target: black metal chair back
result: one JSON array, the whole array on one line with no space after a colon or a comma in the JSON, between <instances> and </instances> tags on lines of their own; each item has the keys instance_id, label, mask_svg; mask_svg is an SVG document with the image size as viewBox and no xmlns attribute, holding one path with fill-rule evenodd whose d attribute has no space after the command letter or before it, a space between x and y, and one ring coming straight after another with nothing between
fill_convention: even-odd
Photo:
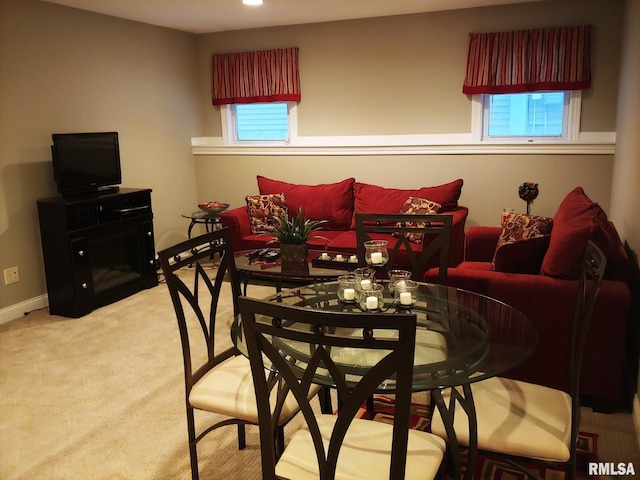
<instances>
[{"instance_id":1,"label":"black metal chair back","mask_svg":"<svg viewBox=\"0 0 640 480\"><path fill-rule=\"evenodd\" d=\"M579 278L573 321L573 330L571 350L570 393L572 400L571 439L569 467L568 478L575 478L577 441L580 424L580 407L579 384L584 345L588 330L591 316L598 294L603 282L607 261L603 252L592 241L588 241Z\"/></svg>"},{"instance_id":2,"label":"black metal chair back","mask_svg":"<svg viewBox=\"0 0 640 480\"><path fill-rule=\"evenodd\" d=\"M193 387L208 372L226 360L241 353L233 346L228 346L221 351L216 351L216 323L220 294L229 284L234 316L238 313L237 299L241 294L239 278L235 265L226 227L183 242L159 252L160 263L174 307L180 333L183 357L185 380L185 394L192 473L194 479L198 479L196 444L202 437L215 428L232 423L238 423L239 448L244 448L245 444L244 421L236 419L228 420L212 425L197 437L194 419L194 409L188 400Z\"/></svg>"},{"instance_id":3,"label":"black metal chair back","mask_svg":"<svg viewBox=\"0 0 640 480\"><path fill-rule=\"evenodd\" d=\"M389 255L389 260L383 269L387 271L394 268L399 268L397 262L399 255L407 257L414 280L422 281L427 268L438 267L438 284L446 284L450 242L453 219L452 215L442 214L427 215L411 214L356 214L356 231L357 251L359 263L364 266L365 252L365 241L375 240L393 235L394 244L390 240ZM412 249L410 235L415 238L422 236L421 249ZM382 236L375 234L387 234Z\"/></svg>"},{"instance_id":4,"label":"black metal chair back","mask_svg":"<svg viewBox=\"0 0 640 480\"><path fill-rule=\"evenodd\" d=\"M390 478L401 479L404 475L408 434L416 324L416 314L328 312L241 297L239 303L257 396L260 430L263 479L275 479L277 457L273 440L279 412L286 396L293 393L300 406L313 441L321 480L333 478L344 437L354 417L367 398L379 389L381 384L391 378L395 379L395 410L390 473ZM340 402L334 429L326 449L307 393L312 382L335 385ZM356 369L341 357L341 352L352 352L359 349L377 350L380 359L366 368ZM276 380L269 383L264 374L265 368L277 371ZM277 398L272 392L277 389Z\"/></svg>"}]
</instances>

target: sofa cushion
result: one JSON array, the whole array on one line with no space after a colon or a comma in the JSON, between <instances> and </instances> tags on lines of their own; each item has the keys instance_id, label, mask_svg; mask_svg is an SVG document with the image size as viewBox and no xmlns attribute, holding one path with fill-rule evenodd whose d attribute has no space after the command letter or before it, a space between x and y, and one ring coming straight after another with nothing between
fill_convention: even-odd
<instances>
[{"instance_id":1,"label":"sofa cushion","mask_svg":"<svg viewBox=\"0 0 640 480\"><path fill-rule=\"evenodd\" d=\"M426 199L415 197L409 197L402 207L399 213L406 214L420 215L431 214L437 214L442 206L435 202ZM421 244L423 239L424 234L420 233L405 233L409 241L419 244ZM404 222L407 227L421 228L425 226L425 222ZM392 235L397 237L401 234L397 232ZM400 221L395 225L400 227Z\"/></svg>"},{"instance_id":2,"label":"sofa cushion","mask_svg":"<svg viewBox=\"0 0 640 480\"><path fill-rule=\"evenodd\" d=\"M571 279L577 279L580 269L580 263L586 247L587 241L591 240L602 249L607 258L608 265L605 274L606 278L624 280L628 275L629 262L619 237L613 225L608 221L605 213L597 203L591 201L584 191L582 187L576 187L565 198L561 203L553 219L554 225L552 232L549 246L541 267L540 274L558 278Z\"/></svg>"},{"instance_id":3,"label":"sofa cushion","mask_svg":"<svg viewBox=\"0 0 640 480\"><path fill-rule=\"evenodd\" d=\"M400 189L388 188L357 182L353 186L355 196L354 203L354 214L350 228L355 229L355 213L398 213L409 197L415 197L428 199L441 205L440 213L453 210L457 208L463 182L462 178L452 182L438 186L426 187L418 189Z\"/></svg>"},{"instance_id":4,"label":"sofa cushion","mask_svg":"<svg viewBox=\"0 0 640 480\"><path fill-rule=\"evenodd\" d=\"M246 200L251 231L252 234L266 233L275 231L276 217L287 215L287 206L284 194L278 194L254 195L245 196Z\"/></svg>"},{"instance_id":5,"label":"sofa cushion","mask_svg":"<svg viewBox=\"0 0 640 480\"><path fill-rule=\"evenodd\" d=\"M538 274L544 257L549 245L553 222L551 218L525 214L509 213L502 216L503 227L492 262L492 270L513 273Z\"/></svg>"},{"instance_id":6,"label":"sofa cushion","mask_svg":"<svg viewBox=\"0 0 640 480\"><path fill-rule=\"evenodd\" d=\"M325 228L332 230L346 230L350 228L353 209L353 190L354 178L350 178L335 183L312 185L294 184L268 178L258 175L257 181L260 194L284 193L290 212L297 212L301 206L307 218L313 220L326 220Z\"/></svg>"}]
</instances>

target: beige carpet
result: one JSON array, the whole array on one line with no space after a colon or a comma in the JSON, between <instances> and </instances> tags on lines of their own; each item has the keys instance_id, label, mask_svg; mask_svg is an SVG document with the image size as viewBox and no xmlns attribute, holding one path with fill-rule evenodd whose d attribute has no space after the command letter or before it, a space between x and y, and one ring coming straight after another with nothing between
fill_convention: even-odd
<instances>
[{"instance_id":1,"label":"beige carpet","mask_svg":"<svg viewBox=\"0 0 640 480\"><path fill-rule=\"evenodd\" d=\"M186 438L182 362L177 326L166 286L162 285L137 294L78 319L51 316L45 309L0 326L0 480L43 479L47 480L68 479L190 479L189 459ZM249 427L246 450L237 451L235 427L227 427L219 430L200 443L199 450L201 479L260 479L258 427ZM583 429L601 434L598 444L600 461L633 462L640 472L640 459L631 414L599 415L584 409ZM273 287L250 285L248 295L262 297L273 292ZM231 313L227 307L221 337L229 342L228 329ZM287 436L298 425L294 422L288 429Z\"/></svg>"}]
</instances>

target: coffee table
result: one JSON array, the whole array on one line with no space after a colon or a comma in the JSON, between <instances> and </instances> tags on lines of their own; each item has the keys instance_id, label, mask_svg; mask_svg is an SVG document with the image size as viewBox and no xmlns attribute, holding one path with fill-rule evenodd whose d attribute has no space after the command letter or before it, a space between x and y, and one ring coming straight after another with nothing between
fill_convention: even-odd
<instances>
[{"instance_id":1,"label":"coffee table","mask_svg":"<svg viewBox=\"0 0 640 480\"><path fill-rule=\"evenodd\" d=\"M235 263L243 285L243 289L245 296L249 281L253 279L269 281L274 283L277 291L281 291L283 283L302 284L325 282L335 280L340 276L351 273L353 265L345 265L345 268L329 268L322 266L313 266L313 259L318 257L324 252L320 250L309 250L307 261L299 264L291 264L276 262L271 264L263 263L252 263L248 255L255 250L244 250L234 253Z\"/></svg>"},{"instance_id":2,"label":"coffee table","mask_svg":"<svg viewBox=\"0 0 640 480\"><path fill-rule=\"evenodd\" d=\"M197 224L203 224L205 227L207 233L222 227L220 218L220 214L209 213L201 210L189 213L182 214L181 216L191 220L190 224L188 228L188 238L191 239L191 234L193 227Z\"/></svg>"}]
</instances>

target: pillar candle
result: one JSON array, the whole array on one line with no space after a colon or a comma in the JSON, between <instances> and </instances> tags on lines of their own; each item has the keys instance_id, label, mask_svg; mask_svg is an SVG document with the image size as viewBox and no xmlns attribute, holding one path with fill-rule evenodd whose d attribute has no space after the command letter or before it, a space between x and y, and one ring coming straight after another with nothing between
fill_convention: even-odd
<instances>
[{"instance_id":1,"label":"pillar candle","mask_svg":"<svg viewBox=\"0 0 640 480\"><path fill-rule=\"evenodd\" d=\"M367 310L374 310L378 308L378 298L374 296L370 296L366 298L366 306Z\"/></svg>"},{"instance_id":2,"label":"pillar candle","mask_svg":"<svg viewBox=\"0 0 640 480\"><path fill-rule=\"evenodd\" d=\"M355 290L351 288L346 288L343 293L345 301L346 300L354 300L355 296Z\"/></svg>"},{"instance_id":3,"label":"pillar candle","mask_svg":"<svg viewBox=\"0 0 640 480\"><path fill-rule=\"evenodd\" d=\"M412 297L410 292L401 292L400 295L400 303L403 305L411 305L412 303Z\"/></svg>"},{"instance_id":4,"label":"pillar candle","mask_svg":"<svg viewBox=\"0 0 640 480\"><path fill-rule=\"evenodd\" d=\"M382 263L382 253L380 252L375 252L371 253L371 262L374 264L378 264Z\"/></svg>"}]
</instances>

